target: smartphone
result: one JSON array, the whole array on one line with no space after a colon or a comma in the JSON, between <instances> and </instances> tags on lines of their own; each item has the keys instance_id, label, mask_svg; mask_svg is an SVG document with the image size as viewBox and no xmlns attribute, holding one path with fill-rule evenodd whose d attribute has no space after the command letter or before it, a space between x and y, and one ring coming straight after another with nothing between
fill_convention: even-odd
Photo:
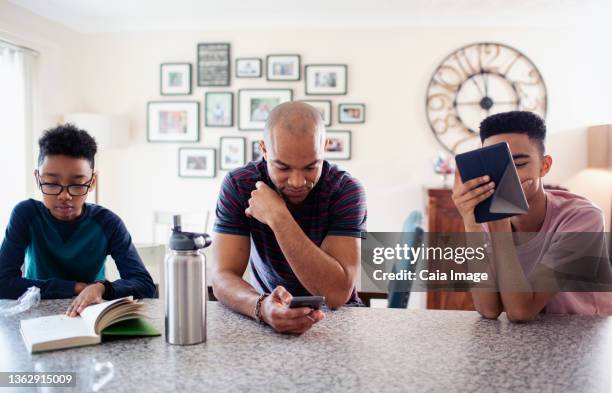
<instances>
[{"instance_id":1,"label":"smartphone","mask_svg":"<svg viewBox=\"0 0 612 393\"><path fill-rule=\"evenodd\" d=\"M314 309L320 309L325 302L325 296L298 296L293 298L288 308L308 307Z\"/></svg>"}]
</instances>

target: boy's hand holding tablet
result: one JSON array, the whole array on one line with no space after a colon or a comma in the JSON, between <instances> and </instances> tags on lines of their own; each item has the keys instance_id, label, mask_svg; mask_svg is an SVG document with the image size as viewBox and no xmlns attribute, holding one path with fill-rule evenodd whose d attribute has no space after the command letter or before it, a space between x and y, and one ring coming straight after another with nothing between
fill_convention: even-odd
<instances>
[{"instance_id":1,"label":"boy's hand holding tablet","mask_svg":"<svg viewBox=\"0 0 612 393\"><path fill-rule=\"evenodd\" d=\"M466 227L482 223L504 219L520 214L527 214L529 207L507 143L499 143L494 145L478 149L465 153L456 156L457 168L460 176L455 176L455 185L453 191L453 200L464 220Z\"/></svg>"}]
</instances>

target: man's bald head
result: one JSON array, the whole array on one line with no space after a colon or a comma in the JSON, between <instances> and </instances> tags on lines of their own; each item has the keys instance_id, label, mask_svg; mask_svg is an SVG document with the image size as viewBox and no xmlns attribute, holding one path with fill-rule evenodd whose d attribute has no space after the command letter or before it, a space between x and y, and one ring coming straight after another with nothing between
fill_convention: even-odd
<instances>
[{"instance_id":1,"label":"man's bald head","mask_svg":"<svg viewBox=\"0 0 612 393\"><path fill-rule=\"evenodd\" d=\"M318 110L311 106L300 102L289 102L277 106L271 111L267 120L264 131L264 140L261 144L262 153L265 160L269 176L277 189L287 202L294 205L302 203L317 183L321 175L324 161L325 129L322 117Z\"/></svg>"},{"instance_id":2,"label":"man's bald head","mask_svg":"<svg viewBox=\"0 0 612 393\"><path fill-rule=\"evenodd\" d=\"M305 103L292 101L281 104L277 106L270 112L264 128L264 142L269 148L273 148L276 133L285 133L292 137L300 138L303 137L314 137L322 145L325 139L325 128L321 114L317 109Z\"/></svg>"}]
</instances>

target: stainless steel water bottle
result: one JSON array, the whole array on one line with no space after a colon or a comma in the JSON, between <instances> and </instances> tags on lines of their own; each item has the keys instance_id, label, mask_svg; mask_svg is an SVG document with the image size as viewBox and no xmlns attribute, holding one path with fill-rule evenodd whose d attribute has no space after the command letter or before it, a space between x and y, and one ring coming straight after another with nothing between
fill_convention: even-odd
<instances>
[{"instance_id":1,"label":"stainless steel water bottle","mask_svg":"<svg viewBox=\"0 0 612 393\"><path fill-rule=\"evenodd\" d=\"M181 231L181 216L174 216L174 224L169 241L169 248L165 261L165 329L166 341L171 344L180 345L198 344L206 341L206 306L207 296L206 273L206 262L204 254L200 250L212 244L209 235L205 234L186 232Z\"/></svg>"}]
</instances>

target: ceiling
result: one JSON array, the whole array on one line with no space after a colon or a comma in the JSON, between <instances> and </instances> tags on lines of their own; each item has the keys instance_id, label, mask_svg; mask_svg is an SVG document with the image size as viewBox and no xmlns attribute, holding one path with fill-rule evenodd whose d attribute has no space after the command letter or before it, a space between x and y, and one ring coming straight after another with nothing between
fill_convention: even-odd
<instances>
[{"instance_id":1,"label":"ceiling","mask_svg":"<svg viewBox=\"0 0 612 393\"><path fill-rule=\"evenodd\" d=\"M530 27L575 26L579 27L609 25L612 12L612 0L307 0L87 0L8 0L13 3L39 15L81 32L106 32L139 31L256 29L281 28L310 28L325 29L406 27L421 26L444 27Z\"/></svg>"}]
</instances>

